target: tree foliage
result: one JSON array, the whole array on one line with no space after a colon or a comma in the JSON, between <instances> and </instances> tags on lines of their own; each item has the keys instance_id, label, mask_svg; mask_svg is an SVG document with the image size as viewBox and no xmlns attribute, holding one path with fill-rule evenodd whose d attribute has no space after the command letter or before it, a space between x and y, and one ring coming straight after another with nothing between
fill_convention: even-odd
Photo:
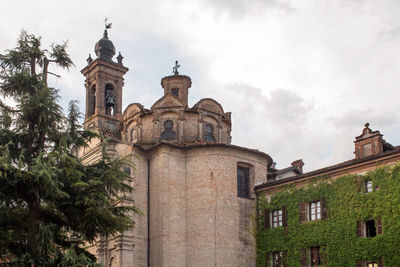
<instances>
[{"instance_id":1,"label":"tree foliage","mask_svg":"<svg viewBox=\"0 0 400 267\"><path fill-rule=\"evenodd\" d=\"M51 63L63 68L69 68L73 64L66 51L67 43L52 45L50 50L41 49L41 38L22 31L16 47L0 55L0 93L2 97L12 99L16 105L10 106L0 100L0 260L8 262L20 262L25 265L32 264L36 266L86 266L95 264L95 258L83 249L83 244L93 241L101 235L111 235L128 229L134 225L127 214L137 211L135 207L126 207L118 204L123 192L131 192L132 188L124 182L130 177L122 171L122 166L129 164L127 158L112 160L104 154L102 160L93 165L84 165L74 154L74 149L84 146L93 138L99 137L94 133L83 130L79 124L80 113L75 100L69 103L68 117L64 115L58 101L58 91L47 86L48 67Z\"/></svg>"}]
</instances>

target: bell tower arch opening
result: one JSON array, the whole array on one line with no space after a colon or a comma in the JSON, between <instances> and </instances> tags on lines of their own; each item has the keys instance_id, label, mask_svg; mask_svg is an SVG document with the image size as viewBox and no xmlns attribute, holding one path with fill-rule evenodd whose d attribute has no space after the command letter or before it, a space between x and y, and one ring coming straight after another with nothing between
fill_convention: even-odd
<instances>
[{"instance_id":1,"label":"bell tower arch opening","mask_svg":"<svg viewBox=\"0 0 400 267\"><path fill-rule=\"evenodd\" d=\"M105 113L108 115L115 115L115 94L114 87L112 84L108 83L105 87Z\"/></svg>"}]
</instances>

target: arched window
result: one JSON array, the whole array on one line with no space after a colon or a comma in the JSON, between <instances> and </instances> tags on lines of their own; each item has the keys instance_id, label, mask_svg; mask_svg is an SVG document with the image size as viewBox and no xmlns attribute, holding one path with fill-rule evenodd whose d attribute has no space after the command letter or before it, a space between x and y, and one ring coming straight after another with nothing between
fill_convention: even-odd
<instances>
[{"instance_id":1,"label":"arched window","mask_svg":"<svg viewBox=\"0 0 400 267\"><path fill-rule=\"evenodd\" d=\"M130 142L132 143L136 143L137 139L136 133L138 132L133 128L130 133Z\"/></svg>"},{"instance_id":2,"label":"arched window","mask_svg":"<svg viewBox=\"0 0 400 267\"><path fill-rule=\"evenodd\" d=\"M90 116L94 114L95 113L96 101L96 86L97 85L93 84L89 91L88 100L88 116Z\"/></svg>"},{"instance_id":3,"label":"arched window","mask_svg":"<svg viewBox=\"0 0 400 267\"><path fill-rule=\"evenodd\" d=\"M237 196L243 198L248 198L250 197L249 192L250 194L249 185L250 180L249 173L249 168L241 166L237 166Z\"/></svg>"},{"instance_id":4,"label":"arched window","mask_svg":"<svg viewBox=\"0 0 400 267\"><path fill-rule=\"evenodd\" d=\"M210 124L206 124L205 131L204 140L207 142L215 142L214 134L213 133L214 129L212 125Z\"/></svg>"},{"instance_id":5,"label":"arched window","mask_svg":"<svg viewBox=\"0 0 400 267\"><path fill-rule=\"evenodd\" d=\"M164 123L164 130L161 136L163 140L164 139L167 140L176 139L176 134L174 130L173 132L173 122L170 120L166 120Z\"/></svg>"},{"instance_id":6,"label":"arched window","mask_svg":"<svg viewBox=\"0 0 400 267\"><path fill-rule=\"evenodd\" d=\"M105 102L106 114L110 115L114 115L115 109L115 97L114 88L112 84L107 84L105 88Z\"/></svg>"}]
</instances>

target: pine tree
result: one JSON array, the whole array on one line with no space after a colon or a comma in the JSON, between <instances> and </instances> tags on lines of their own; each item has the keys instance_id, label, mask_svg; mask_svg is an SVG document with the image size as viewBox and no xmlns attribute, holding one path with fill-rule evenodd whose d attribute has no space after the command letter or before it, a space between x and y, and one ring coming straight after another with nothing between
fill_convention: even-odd
<instances>
[{"instance_id":1,"label":"pine tree","mask_svg":"<svg viewBox=\"0 0 400 267\"><path fill-rule=\"evenodd\" d=\"M47 84L47 75L56 75L48 71L49 63L68 69L73 64L66 50L67 42L60 45L54 43L49 50L41 49L41 38L22 31L15 48L0 55L0 93L3 99L12 99L16 105L10 106L0 99L0 258L4 262L20 262L25 265L42 266L86 266L95 264L95 257L84 250L84 244L92 242L101 235L110 235L122 232L133 226L129 213L138 212L136 208L118 205L124 192L131 192L132 188L125 182L130 177L122 171L122 167L129 163L128 158L112 160L104 153L102 160L95 164L85 166L74 154L75 148L84 146L93 138L100 138L97 134L83 130L79 124L80 113L76 101L70 102L68 116L64 115L58 101L58 91Z\"/></svg>"}]
</instances>

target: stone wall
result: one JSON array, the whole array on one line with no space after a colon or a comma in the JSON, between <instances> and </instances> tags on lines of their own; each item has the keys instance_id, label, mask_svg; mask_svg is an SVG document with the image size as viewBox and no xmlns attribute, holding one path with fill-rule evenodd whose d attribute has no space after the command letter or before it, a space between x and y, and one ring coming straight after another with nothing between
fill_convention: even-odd
<instances>
[{"instance_id":1,"label":"stone wall","mask_svg":"<svg viewBox=\"0 0 400 267\"><path fill-rule=\"evenodd\" d=\"M255 202L253 191L250 199L237 198L237 164L246 164L252 168L250 186L251 190L256 180L264 179L267 170L268 160L252 153L241 151L228 147L198 148L183 150L166 146L162 146L151 152L150 205L150 230L151 234L150 266L254 266L255 251L253 238L250 232L252 228L249 216L253 214Z\"/></svg>"}]
</instances>

